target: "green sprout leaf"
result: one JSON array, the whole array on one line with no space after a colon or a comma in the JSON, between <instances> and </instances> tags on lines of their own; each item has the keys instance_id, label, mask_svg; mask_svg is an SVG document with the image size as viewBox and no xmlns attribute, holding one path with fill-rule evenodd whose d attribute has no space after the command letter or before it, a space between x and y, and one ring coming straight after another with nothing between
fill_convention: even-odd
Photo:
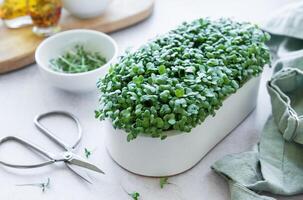
<instances>
[{"instance_id":1,"label":"green sprout leaf","mask_svg":"<svg viewBox=\"0 0 303 200\"><path fill-rule=\"evenodd\" d=\"M129 192L121 185L122 188L124 192L130 196L133 200L139 200L140 196L140 194L139 193L135 191L133 192Z\"/></svg>"},{"instance_id":2,"label":"green sprout leaf","mask_svg":"<svg viewBox=\"0 0 303 200\"><path fill-rule=\"evenodd\" d=\"M163 189L165 185L170 184L168 181L168 177L162 177L162 179L161 177L159 182L160 184L160 188Z\"/></svg>"},{"instance_id":3,"label":"green sprout leaf","mask_svg":"<svg viewBox=\"0 0 303 200\"><path fill-rule=\"evenodd\" d=\"M129 142L134 139L135 139L135 136L134 135L130 133L130 134L127 135L127 141Z\"/></svg>"},{"instance_id":4,"label":"green sprout leaf","mask_svg":"<svg viewBox=\"0 0 303 200\"><path fill-rule=\"evenodd\" d=\"M183 97L184 93L184 89L176 89L175 92L176 97Z\"/></svg>"},{"instance_id":5,"label":"green sprout leaf","mask_svg":"<svg viewBox=\"0 0 303 200\"><path fill-rule=\"evenodd\" d=\"M166 69L164 65L160 65L159 68L159 74L161 75L165 73L166 71Z\"/></svg>"},{"instance_id":6,"label":"green sprout leaf","mask_svg":"<svg viewBox=\"0 0 303 200\"><path fill-rule=\"evenodd\" d=\"M176 122L176 120L172 118L173 119L169 119L168 122L170 125L174 125Z\"/></svg>"},{"instance_id":7,"label":"green sprout leaf","mask_svg":"<svg viewBox=\"0 0 303 200\"><path fill-rule=\"evenodd\" d=\"M133 200L139 200L140 196L141 195L137 192L133 192L128 194Z\"/></svg>"},{"instance_id":8,"label":"green sprout leaf","mask_svg":"<svg viewBox=\"0 0 303 200\"><path fill-rule=\"evenodd\" d=\"M85 156L87 159L91 156L92 152L93 151L91 151L86 148L84 150Z\"/></svg>"},{"instance_id":9,"label":"green sprout leaf","mask_svg":"<svg viewBox=\"0 0 303 200\"><path fill-rule=\"evenodd\" d=\"M99 117L103 114L101 112L96 110L95 113L95 118L101 118Z\"/></svg>"}]
</instances>

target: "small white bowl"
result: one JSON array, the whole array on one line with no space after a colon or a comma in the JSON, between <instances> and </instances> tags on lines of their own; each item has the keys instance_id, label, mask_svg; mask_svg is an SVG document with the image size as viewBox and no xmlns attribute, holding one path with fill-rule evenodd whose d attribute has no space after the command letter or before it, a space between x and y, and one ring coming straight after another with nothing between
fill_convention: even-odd
<instances>
[{"instance_id":1,"label":"small white bowl","mask_svg":"<svg viewBox=\"0 0 303 200\"><path fill-rule=\"evenodd\" d=\"M76 30L72 30L59 33L44 40L37 48L35 54L35 58L39 68L42 75L48 83L58 88L70 91L81 92L96 89L96 84L99 78L105 76L108 70L111 63L116 59L118 50L116 42L109 36L103 33L97 31L81 29ZM50 68L50 60L58 57L58 56L63 54L70 49L74 48L75 44L81 44L87 49L94 52L98 52L106 58L107 63L100 67L94 70L86 72L78 73L69 73L57 72Z\"/></svg>"},{"instance_id":2,"label":"small white bowl","mask_svg":"<svg viewBox=\"0 0 303 200\"><path fill-rule=\"evenodd\" d=\"M108 6L110 2L110 0L62 0L63 4L63 7L73 15L73 16L84 19L89 18L91 18L99 16L103 14L105 10Z\"/></svg>"}]
</instances>

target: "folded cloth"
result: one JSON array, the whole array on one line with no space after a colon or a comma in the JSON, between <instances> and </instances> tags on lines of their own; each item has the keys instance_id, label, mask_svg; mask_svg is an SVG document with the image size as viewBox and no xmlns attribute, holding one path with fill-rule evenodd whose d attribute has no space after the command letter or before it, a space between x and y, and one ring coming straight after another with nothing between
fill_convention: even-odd
<instances>
[{"instance_id":1,"label":"folded cloth","mask_svg":"<svg viewBox=\"0 0 303 200\"><path fill-rule=\"evenodd\" d=\"M272 109L272 114L267 121L262 131L259 144L251 151L227 156L213 164L212 169L228 180L232 200L273 200L275 199L267 196L260 195L261 192L283 195L293 195L303 193L303 88L303 3L298 3L282 9L276 16L271 18L262 28L273 35L270 45L274 59L274 74L271 80L267 84L267 89L271 99Z\"/></svg>"},{"instance_id":2,"label":"folded cloth","mask_svg":"<svg viewBox=\"0 0 303 200\"><path fill-rule=\"evenodd\" d=\"M285 36L293 38L302 39L303 37L303 14L302 16L303 10L303 2L301 1L297 1L299 2L292 3L285 6L281 9L276 12L273 12L271 16L268 17L268 19L261 23L261 25L262 29L275 35Z\"/></svg>"},{"instance_id":3,"label":"folded cloth","mask_svg":"<svg viewBox=\"0 0 303 200\"><path fill-rule=\"evenodd\" d=\"M285 68L273 77L271 81L269 81L267 87L269 93L271 97L272 109L273 116L279 130L282 134L284 139L290 142L294 141L299 144L303 144L303 116L299 116L298 113L302 113L303 109L303 104L300 104L303 96L303 71L296 68Z\"/></svg>"},{"instance_id":4,"label":"folded cloth","mask_svg":"<svg viewBox=\"0 0 303 200\"><path fill-rule=\"evenodd\" d=\"M267 88L271 98L273 115L268 119L262 132L259 145L252 151L233 155L229 155L216 162L212 167L216 172L227 178L230 186L232 200L266 200L274 198L262 196L256 193L266 191L274 194L287 195L291 195L303 193L303 148L302 144L303 130L303 122L301 122L303 118L303 71L296 69L286 69L276 74L267 84Z\"/></svg>"},{"instance_id":5,"label":"folded cloth","mask_svg":"<svg viewBox=\"0 0 303 200\"><path fill-rule=\"evenodd\" d=\"M293 62L298 62L297 58L301 58L303 54L303 49L302 51L303 43L303 1L298 1L298 2L287 5L282 8L282 9L275 12L266 20L260 24L261 28L266 31L270 33L272 37L268 44L272 52L273 61L278 59L287 60L296 60ZM281 69L281 65L279 65L275 72ZM283 62L283 63L287 65L287 62Z\"/></svg>"}]
</instances>

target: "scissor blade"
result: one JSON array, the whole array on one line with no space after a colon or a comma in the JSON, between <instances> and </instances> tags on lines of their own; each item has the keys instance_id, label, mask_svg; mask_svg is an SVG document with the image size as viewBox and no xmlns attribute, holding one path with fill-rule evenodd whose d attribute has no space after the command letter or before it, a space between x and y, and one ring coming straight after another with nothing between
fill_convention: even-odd
<instances>
[{"instance_id":1,"label":"scissor blade","mask_svg":"<svg viewBox=\"0 0 303 200\"><path fill-rule=\"evenodd\" d=\"M93 164L84 160L80 157L79 156L74 156L70 161L69 159L68 163L76 165L81 167L86 168L93 171L100 173L105 174L102 170Z\"/></svg>"},{"instance_id":2,"label":"scissor blade","mask_svg":"<svg viewBox=\"0 0 303 200\"><path fill-rule=\"evenodd\" d=\"M72 164L66 163L66 166L73 172L81 178L87 182L91 184L92 184L92 180L91 179L83 169L79 169L78 167L74 165L74 167Z\"/></svg>"}]
</instances>

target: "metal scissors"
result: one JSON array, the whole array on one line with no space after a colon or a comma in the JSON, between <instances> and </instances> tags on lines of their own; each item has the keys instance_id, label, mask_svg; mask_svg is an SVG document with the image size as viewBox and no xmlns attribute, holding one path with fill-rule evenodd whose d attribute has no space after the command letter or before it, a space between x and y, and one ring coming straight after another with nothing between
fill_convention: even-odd
<instances>
[{"instance_id":1,"label":"metal scissors","mask_svg":"<svg viewBox=\"0 0 303 200\"><path fill-rule=\"evenodd\" d=\"M14 141L20 144L25 146L34 151L45 157L47 160L43 162L34 164L27 165L23 165L11 164L0 160L0 164L8 167L17 168L36 168L60 162L64 162L68 168L80 177L89 183L91 183L90 177L80 168L85 168L91 170L95 172L105 174L102 170L95 165L87 161L74 153L75 149L81 141L82 137L82 130L81 125L79 121L76 116L68 112L62 111L54 111L46 113L35 116L34 123L38 130L45 135L63 149L64 151L57 155L53 154L34 144L24 139L14 136L8 136L0 140L0 145L8 141ZM41 119L48 117L52 115L60 115L65 116L73 120L77 126L78 132L77 138L75 143L71 147L62 141L44 126L40 122Z\"/></svg>"}]
</instances>

